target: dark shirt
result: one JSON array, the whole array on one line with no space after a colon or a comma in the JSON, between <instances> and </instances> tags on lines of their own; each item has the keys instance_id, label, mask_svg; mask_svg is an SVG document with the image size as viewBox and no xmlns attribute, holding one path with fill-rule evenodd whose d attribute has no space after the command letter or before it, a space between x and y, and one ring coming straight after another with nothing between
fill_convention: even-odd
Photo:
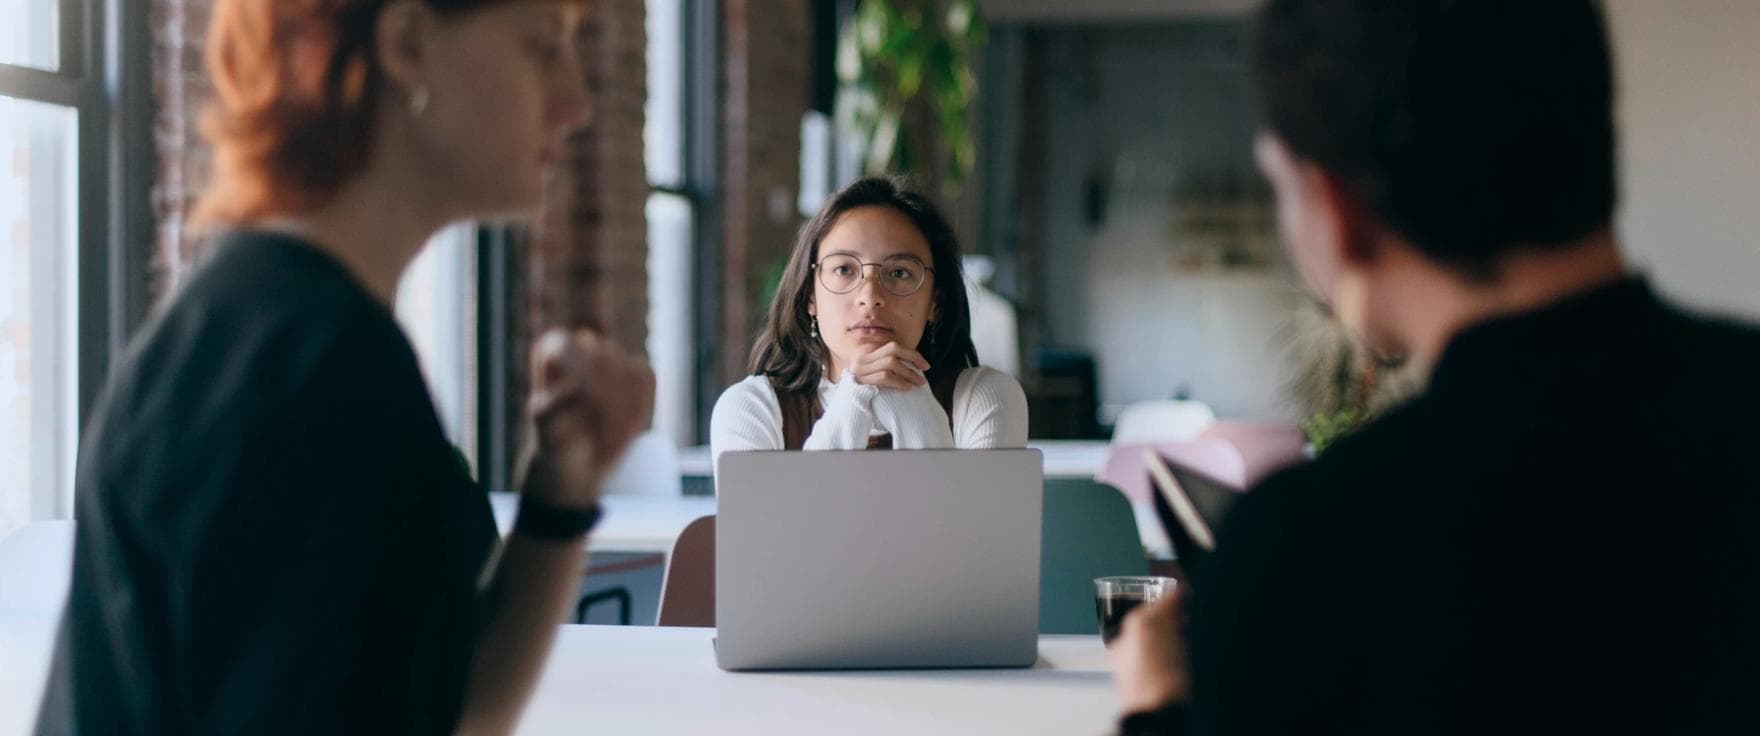
<instances>
[{"instance_id":1,"label":"dark shirt","mask_svg":"<svg viewBox=\"0 0 1760 736\"><path fill-rule=\"evenodd\" d=\"M335 261L305 242L266 233L237 233L215 242L214 257L151 324L104 391L82 443L78 477L73 579L37 729L41 733L129 734L280 733L450 733L461 707L477 623L478 580L496 536L487 500L458 463L440 425L412 350L390 313Z\"/></svg>"},{"instance_id":2,"label":"dark shirt","mask_svg":"<svg viewBox=\"0 0 1760 736\"><path fill-rule=\"evenodd\" d=\"M1760 733L1760 636L1760 465L1752 455L1760 440L1760 331L1684 314L1659 302L1644 282L1631 279L1533 312L1471 326L1450 342L1425 394L1330 449L1316 462L1273 477L1244 497L1223 526L1214 558L1195 574L1187 633L1194 681L1191 704L1126 719L1125 733L1267 734L1272 733L1429 734L1550 733Z\"/></svg>"}]
</instances>

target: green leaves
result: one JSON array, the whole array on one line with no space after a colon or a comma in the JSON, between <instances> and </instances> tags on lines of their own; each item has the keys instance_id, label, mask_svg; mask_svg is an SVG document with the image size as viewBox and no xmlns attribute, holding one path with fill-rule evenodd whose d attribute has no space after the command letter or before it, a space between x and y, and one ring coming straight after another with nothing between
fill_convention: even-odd
<instances>
[{"instance_id":1,"label":"green leaves","mask_svg":"<svg viewBox=\"0 0 1760 736\"><path fill-rule=\"evenodd\" d=\"M975 165L976 151L970 124L970 110L977 93L977 80L971 65L988 37L974 0L863 0L838 42L837 69L840 82L835 120L841 129L866 141L868 153L864 168L871 174L902 172L938 178L945 193L955 192Z\"/></svg>"},{"instance_id":2,"label":"green leaves","mask_svg":"<svg viewBox=\"0 0 1760 736\"><path fill-rule=\"evenodd\" d=\"M1301 425L1307 440L1317 452L1322 452L1335 441L1356 430L1365 422L1361 412L1346 408L1330 414L1318 413L1311 416Z\"/></svg>"}]
</instances>

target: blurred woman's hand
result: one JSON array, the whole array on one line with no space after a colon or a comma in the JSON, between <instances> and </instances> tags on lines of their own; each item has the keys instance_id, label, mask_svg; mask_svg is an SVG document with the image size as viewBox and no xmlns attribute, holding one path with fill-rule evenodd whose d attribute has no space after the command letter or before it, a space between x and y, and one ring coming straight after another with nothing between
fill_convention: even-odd
<instances>
[{"instance_id":1,"label":"blurred woman's hand","mask_svg":"<svg viewBox=\"0 0 1760 736\"><path fill-rule=\"evenodd\" d=\"M524 491L537 494L554 503L582 507L597 503L603 482L637 436L650 427L654 403L655 378L647 363L588 330L556 330L547 331L534 346L532 356L532 392L527 412L535 433L535 446L527 467Z\"/></svg>"}]
</instances>

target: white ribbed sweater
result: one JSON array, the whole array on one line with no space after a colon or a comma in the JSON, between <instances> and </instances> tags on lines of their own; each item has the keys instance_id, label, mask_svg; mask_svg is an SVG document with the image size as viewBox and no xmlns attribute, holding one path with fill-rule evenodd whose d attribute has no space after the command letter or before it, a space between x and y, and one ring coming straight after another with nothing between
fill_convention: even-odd
<instances>
[{"instance_id":1,"label":"white ribbed sweater","mask_svg":"<svg viewBox=\"0 0 1760 736\"><path fill-rule=\"evenodd\" d=\"M820 395L824 413L805 441L804 450L864 449L872 435L890 433L895 449L961 448L973 449L1025 447L1028 434L1027 402L1021 387L1010 375L979 365L961 372L952 395L952 431L948 417L927 385L906 391L859 384L848 371L836 385L822 378ZM727 389L717 401L711 417L710 440L713 457L729 451L784 449L781 408L768 378L753 375Z\"/></svg>"}]
</instances>

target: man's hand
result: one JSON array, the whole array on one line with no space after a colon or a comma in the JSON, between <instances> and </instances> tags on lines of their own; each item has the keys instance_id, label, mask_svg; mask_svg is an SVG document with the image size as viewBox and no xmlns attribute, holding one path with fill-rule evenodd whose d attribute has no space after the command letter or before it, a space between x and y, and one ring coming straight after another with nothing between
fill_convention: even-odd
<instances>
[{"instance_id":1,"label":"man's hand","mask_svg":"<svg viewBox=\"0 0 1760 736\"><path fill-rule=\"evenodd\" d=\"M1185 644L1180 626L1184 595L1182 587L1157 602L1138 607L1125 616L1119 635L1108 647L1123 714L1128 714L1155 710L1175 702L1184 702L1189 696L1189 678Z\"/></svg>"}]
</instances>

